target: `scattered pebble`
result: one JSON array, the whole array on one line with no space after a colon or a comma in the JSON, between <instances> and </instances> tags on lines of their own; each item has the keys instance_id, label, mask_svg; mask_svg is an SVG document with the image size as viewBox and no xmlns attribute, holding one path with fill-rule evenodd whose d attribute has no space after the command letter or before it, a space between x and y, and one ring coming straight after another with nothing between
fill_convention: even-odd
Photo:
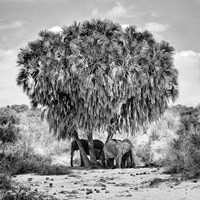
<instances>
[{"instance_id":1,"label":"scattered pebble","mask_svg":"<svg viewBox=\"0 0 200 200\"><path fill-rule=\"evenodd\" d=\"M92 194L93 193L92 189L88 189L87 187L86 191L86 195Z\"/></svg>"},{"instance_id":2,"label":"scattered pebble","mask_svg":"<svg viewBox=\"0 0 200 200\"><path fill-rule=\"evenodd\" d=\"M106 180L102 178L98 180L100 181L98 182L104 182L105 184Z\"/></svg>"},{"instance_id":3,"label":"scattered pebble","mask_svg":"<svg viewBox=\"0 0 200 200\"><path fill-rule=\"evenodd\" d=\"M100 193L100 190L98 189L93 189L97 192L95 193Z\"/></svg>"},{"instance_id":4,"label":"scattered pebble","mask_svg":"<svg viewBox=\"0 0 200 200\"><path fill-rule=\"evenodd\" d=\"M74 194L78 194L78 191L76 190L72 190L72 192L70 193Z\"/></svg>"},{"instance_id":5,"label":"scattered pebble","mask_svg":"<svg viewBox=\"0 0 200 200\"><path fill-rule=\"evenodd\" d=\"M58 193L64 194L67 193L67 192L63 190Z\"/></svg>"},{"instance_id":6,"label":"scattered pebble","mask_svg":"<svg viewBox=\"0 0 200 200\"><path fill-rule=\"evenodd\" d=\"M107 184L117 184L114 182L107 182Z\"/></svg>"},{"instance_id":7,"label":"scattered pebble","mask_svg":"<svg viewBox=\"0 0 200 200\"><path fill-rule=\"evenodd\" d=\"M53 184L51 183L50 182L49 187L53 187Z\"/></svg>"},{"instance_id":8,"label":"scattered pebble","mask_svg":"<svg viewBox=\"0 0 200 200\"><path fill-rule=\"evenodd\" d=\"M106 187L106 185L102 183L97 183L93 185L95 186L93 187Z\"/></svg>"}]
</instances>

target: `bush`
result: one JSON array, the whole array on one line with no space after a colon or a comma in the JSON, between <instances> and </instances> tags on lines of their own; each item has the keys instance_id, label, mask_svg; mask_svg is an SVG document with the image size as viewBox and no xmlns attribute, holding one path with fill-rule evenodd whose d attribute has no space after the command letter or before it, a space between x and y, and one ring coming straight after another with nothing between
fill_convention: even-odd
<instances>
[{"instance_id":1,"label":"bush","mask_svg":"<svg viewBox=\"0 0 200 200\"><path fill-rule=\"evenodd\" d=\"M8 191L9 190L0 190L0 199L3 200L46 200L44 199L53 200L58 200L58 199L52 196L43 194L36 191L30 191L30 189L25 187L21 187L19 188L12 188L12 189Z\"/></svg>"},{"instance_id":2,"label":"bush","mask_svg":"<svg viewBox=\"0 0 200 200\"><path fill-rule=\"evenodd\" d=\"M182 173L185 177L190 178L192 178L200 176L200 135L196 133L191 133L193 134L183 135L181 136L177 139L172 142L169 148L168 158L166 160L165 165L167 169L168 172L173 173Z\"/></svg>"},{"instance_id":3,"label":"bush","mask_svg":"<svg viewBox=\"0 0 200 200\"><path fill-rule=\"evenodd\" d=\"M0 190L8 190L12 189L11 182L11 178L6 174L0 174Z\"/></svg>"},{"instance_id":4,"label":"bush","mask_svg":"<svg viewBox=\"0 0 200 200\"><path fill-rule=\"evenodd\" d=\"M146 166L148 166L152 164L152 158L151 147L150 143L146 143L146 144L139 145L137 148L137 153L136 151L137 158L138 156L145 165Z\"/></svg>"},{"instance_id":5,"label":"bush","mask_svg":"<svg viewBox=\"0 0 200 200\"><path fill-rule=\"evenodd\" d=\"M16 116L16 114L13 110L8 107L2 107L4 108L0 108L0 145L3 146L3 144L7 143L11 143L16 141L17 139L18 134L19 130L16 126L19 122L19 120Z\"/></svg>"}]
</instances>

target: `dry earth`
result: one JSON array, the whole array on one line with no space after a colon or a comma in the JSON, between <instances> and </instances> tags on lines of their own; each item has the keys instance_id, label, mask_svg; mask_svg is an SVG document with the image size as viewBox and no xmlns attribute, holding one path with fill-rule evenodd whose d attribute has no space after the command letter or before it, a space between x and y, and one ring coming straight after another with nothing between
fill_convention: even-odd
<instances>
[{"instance_id":1,"label":"dry earth","mask_svg":"<svg viewBox=\"0 0 200 200\"><path fill-rule=\"evenodd\" d=\"M184 181L179 177L173 177L167 174L162 173L162 169L150 168L124 169L92 169L88 170L83 168L76 167L71 169L73 172L67 175L53 176L40 176L32 174L20 175L17 176L13 179L25 186L30 188L31 191L37 191L49 196L47 199L51 199L50 196L52 196L56 199L66 200L75 199L109 200L125 199L148 200L200 200L200 180L192 180Z\"/></svg>"}]
</instances>

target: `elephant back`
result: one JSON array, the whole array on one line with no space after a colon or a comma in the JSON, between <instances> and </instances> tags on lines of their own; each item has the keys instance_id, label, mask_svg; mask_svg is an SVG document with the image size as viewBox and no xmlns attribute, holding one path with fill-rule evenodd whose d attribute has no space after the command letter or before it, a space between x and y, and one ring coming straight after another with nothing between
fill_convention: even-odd
<instances>
[{"instance_id":1,"label":"elephant back","mask_svg":"<svg viewBox=\"0 0 200 200\"><path fill-rule=\"evenodd\" d=\"M97 139L93 140L94 149L97 149L102 150L104 146L104 143L100 140Z\"/></svg>"},{"instance_id":2,"label":"elephant back","mask_svg":"<svg viewBox=\"0 0 200 200\"><path fill-rule=\"evenodd\" d=\"M112 139L110 140L105 144L103 149L105 157L109 158L113 158L117 156L118 152L118 147L121 147L121 142L120 140Z\"/></svg>"}]
</instances>

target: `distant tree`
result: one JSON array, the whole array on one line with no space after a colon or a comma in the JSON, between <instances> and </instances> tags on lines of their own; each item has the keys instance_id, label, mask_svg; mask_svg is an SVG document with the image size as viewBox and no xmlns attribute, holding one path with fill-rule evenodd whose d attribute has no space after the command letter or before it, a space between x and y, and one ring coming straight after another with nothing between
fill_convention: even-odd
<instances>
[{"instance_id":1,"label":"distant tree","mask_svg":"<svg viewBox=\"0 0 200 200\"><path fill-rule=\"evenodd\" d=\"M27 105L23 104L19 105L12 105L11 108L12 109L16 111L18 113L27 111L29 109Z\"/></svg>"},{"instance_id":2,"label":"distant tree","mask_svg":"<svg viewBox=\"0 0 200 200\"><path fill-rule=\"evenodd\" d=\"M15 126L19 123L19 119L16 116L16 115L10 107L4 107L0 108L0 144L4 151L4 145L7 143L11 143L16 141L17 139L19 129Z\"/></svg>"},{"instance_id":3,"label":"distant tree","mask_svg":"<svg viewBox=\"0 0 200 200\"><path fill-rule=\"evenodd\" d=\"M198 133L200 130L200 110L199 106L195 107L188 107L184 105L176 105L171 108L171 110L177 113L179 113L180 117L180 120L181 124L179 128L178 133L180 135L186 134L187 135L193 133L193 132Z\"/></svg>"},{"instance_id":4,"label":"distant tree","mask_svg":"<svg viewBox=\"0 0 200 200\"><path fill-rule=\"evenodd\" d=\"M98 130L107 129L111 124L134 134L137 129L145 124L157 120L165 110L170 100L175 100L178 95L177 70L174 68L173 61L174 48L168 43L164 41L159 43L155 41L152 34L147 31L141 32L137 31L136 26L130 26L124 31L120 25L108 20L93 20L80 23L75 23L68 27L63 27L62 33L54 33L46 30L39 33L39 38L35 41L28 43L27 47L21 49L18 55L18 64L21 68L17 78L17 84L21 86L30 99L33 106L40 104L47 108L47 117L50 127L59 138L70 138L74 136L79 141L76 130L80 129L85 131L88 137L90 152L90 159L91 163L96 163L93 148L93 131ZM82 154L85 155L83 160L85 165L90 165L86 155L80 146Z\"/></svg>"}]
</instances>

